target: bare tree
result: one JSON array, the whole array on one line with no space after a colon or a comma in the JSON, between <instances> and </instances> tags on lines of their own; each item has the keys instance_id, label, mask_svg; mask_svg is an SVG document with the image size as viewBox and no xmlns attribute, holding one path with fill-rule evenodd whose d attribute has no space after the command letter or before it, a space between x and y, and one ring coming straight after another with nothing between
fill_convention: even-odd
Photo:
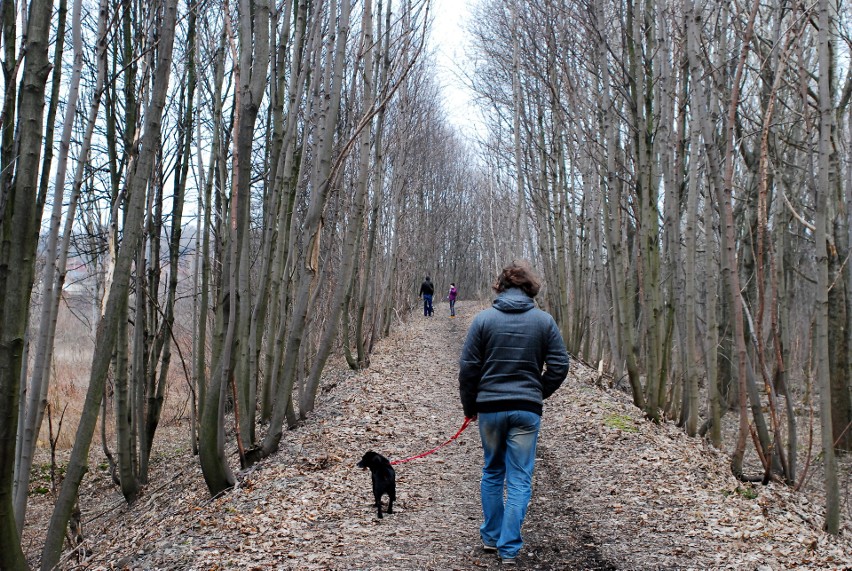
<instances>
[{"instance_id":1,"label":"bare tree","mask_svg":"<svg viewBox=\"0 0 852 571\"><path fill-rule=\"evenodd\" d=\"M14 506L14 477L21 377L26 332L38 241L38 227L44 205L37 193L43 134L46 81L50 72L48 48L53 3L36 0L25 7L26 29L20 93L16 113L12 113L17 85L6 84L6 103L4 107L2 162L4 171L0 185L0 319L0 420L0 535L0 567L18 569L26 566L20 544ZM14 23L18 15L10 3L4 3L4 36L7 60L3 63L10 72L16 66ZM16 125L14 143L8 144L12 123Z\"/></svg>"},{"instance_id":2,"label":"bare tree","mask_svg":"<svg viewBox=\"0 0 852 571\"><path fill-rule=\"evenodd\" d=\"M815 240L817 269L817 283L815 329L816 376L820 390L820 410L822 445L824 458L826 505L825 530L836 535L839 531L839 493L832 427L831 387L829 365L829 266L827 220L827 213L832 192L832 178L837 174L831 166L831 137L833 126L833 102L831 96L830 80L832 64L829 43L829 31L836 10L828 0L820 0L817 5L818 31L819 91L818 95L819 111L818 180L816 190Z\"/></svg>"},{"instance_id":3,"label":"bare tree","mask_svg":"<svg viewBox=\"0 0 852 571\"><path fill-rule=\"evenodd\" d=\"M136 254L141 233L146 192L152 175L156 146L154 142L159 140L162 116L171 73L171 59L177 15L176 2L169 0L162 7L162 17L159 21L159 46L151 99L144 115L144 128L139 156L125 191L128 199L123 241L116 260L115 274L108 296L104 313L99 325L86 400L63 484L52 515L41 558L41 569L53 569L59 559L66 529L82 478L86 471L88 454L114 346L122 313L121 308L127 301L131 265Z\"/></svg>"}]
</instances>

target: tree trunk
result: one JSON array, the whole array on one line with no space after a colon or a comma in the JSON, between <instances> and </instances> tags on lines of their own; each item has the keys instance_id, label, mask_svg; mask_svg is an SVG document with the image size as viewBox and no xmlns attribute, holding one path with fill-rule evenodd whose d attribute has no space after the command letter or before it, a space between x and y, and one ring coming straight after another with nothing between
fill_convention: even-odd
<instances>
[{"instance_id":1,"label":"tree trunk","mask_svg":"<svg viewBox=\"0 0 852 571\"><path fill-rule=\"evenodd\" d=\"M39 321L39 327L30 385L27 389L27 400L23 434L19 436L15 482L16 490L15 503L16 521L19 533L22 531L25 517L29 475L47 400L50 364L61 288L62 269L56 266L61 263L60 231L68 157L77 105L79 86L83 63L83 51L81 27L81 0L76 0L72 8L71 34L74 64L67 95L66 106L54 184L54 195L47 243L45 253L47 259L42 278L43 298ZM57 56L61 62L62 42L57 38ZM49 170L49 163L46 155L44 170ZM48 137L47 146L52 147L52 137ZM64 18L60 18L60 29L64 28ZM69 215L73 219L73 206ZM57 66L54 78L59 74Z\"/></svg>"},{"instance_id":2,"label":"tree trunk","mask_svg":"<svg viewBox=\"0 0 852 571\"><path fill-rule=\"evenodd\" d=\"M603 204L604 233L607 246L609 275L612 291L613 311L619 344L622 348L634 405L641 409L645 408L646 403L639 376L636 341L634 335L634 316L627 256L623 237L626 227L622 222L623 218L621 195L623 191L622 179L616 171L617 159L616 153L620 146L614 123L617 117L617 110L612 100L610 89L611 80L608 59L609 50L603 32L607 19L601 4L596 4L595 18L599 29L599 42L596 50L601 79L601 114L603 123L601 127L606 144L606 168Z\"/></svg>"},{"instance_id":3,"label":"tree trunk","mask_svg":"<svg viewBox=\"0 0 852 571\"><path fill-rule=\"evenodd\" d=\"M113 372L115 387L115 415L118 464L118 471L122 494L129 505L134 503L138 495L139 487L135 458L136 448L133 436L134 418L131 394L128 373L128 326L127 322L128 300L125 298L118 308L119 314L117 332L114 350L115 354Z\"/></svg>"},{"instance_id":4,"label":"tree trunk","mask_svg":"<svg viewBox=\"0 0 852 571\"><path fill-rule=\"evenodd\" d=\"M334 181L329 177L332 173L331 165L332 141L340 106L345 48L349 27L350 2L342 1L334 47L328 54L333 59L333 66L330 70L330 96L324 126L325 131L318 157L317 170L313 179L316 183L302 228L301 241L307 248L297 269L298 277L290 327L281 372L281 378L277 380L276 395L268 433L262 444L261 455L265 457L277 450L282 435L284 419L292 409L292 391L295 381L301 344L304 337L311 283L317 270L316 259L322 227L322 215L330 188ZM336 13L336 2L332 1L330 13L333 17Z\"/></svg>"},{"instance_id":5,"label":"tree trunk","mask_svg":"<svg viewBox=\"0 0 852 571\"><path fill-rule=\"evenodd\" d=\"M41 156L46 84L49 71L48 48L51 29L52 1L34 0L28 6L26 38L18 111L16 150L18 154L13 160L7 150L5 137L13 132L4 125L3 174L0 178L0 283L0 396L0 568L20 569L26 567L15 518L14 501L14 473L16 461L16 434L18 423L21 375L23 364L24 347L35 267L38 232L43 206L37 199L39 169ZM4 38L8 53L10 41L14 53L15 39L5 32L15 26L7 20L4 24ZM16 86L7 86L7 104L14 100L8 90L16 91ZM17 14L7 8L5 18L14 20ZM8 105L6 118L12 121L14 115ZM6 63L16 61L13 55Z\"/></svg>"},{"instance_id":6,"label":"tree trunk","mask_svg":"<svg viewBox=\"0 0 852 571\"><path fill-rule=\"evenodd\" d=\"M88 453L114 345L116 340L121 300L127 297L131 263L137 251L137 245L141 232L144 199L152 171L156 142L160 140L161 121L170 76L171 60L176 22L176 0L166 0L160 28L159 45L152 95L145 117L145 126L138 161L127 186L128 206L123 243L116 261L116 271L106 304L106 309L98 327L89 386L65 478L51 518L41 558L43 570L48 571L58 564L67 525L77 496L78 488L87 469Z\"/></svg>"},{"instance_id":7,"label":"tree trunk","mask_svg":"<svg viewBox=\"0 0 852 571\"><path fill-rule=\"evenodd\" d=\"M332 298L330 312L327 318L327 326L323 333L307 379L300 403L300 415L303 419L307 413L313 411L321 374L332 348L332 344L337 334L341 314L344 308L346 294L350 287L355 263L357 238L360 233L363 220L369 175L371 128L374 100L373 71L373 59L372 0L364 0L364 10L362 20L362 33L361 52L363 56L363 100L364 116L361 121L359 168L359 178L355 184L354 209L349 216L349 220L344 238L339 275Z\"/></svg>"},{"instance_id":8,"label":"tree trunk","mask_svg":"<svg viewBox=\"0 0 852 571\"><path fill-rule=\"evenodd\" d=\"M700 356L698 350L695 308L697 304L696 252L698 200L698 167L699 157L697 152L690 157L688 184L686 227L684 231L685 245L685 292L684 307L686 311L686 337L687 357L685 361L686 370L685 395L684 401L686 405L684 413L686 433L690 436L696 436L699 414L698 372L700 365ZM697 150L699 146L699 127L693 124L690 136L690 149ZM692 1L687 0L687 13L692 14ZM710 224L707 219L704 224Z\"/></svg>"},{"instance_id":9,"label":"tree trunk","mask_svg":"<svg viewBox=\"0 0 852 571\"><path fill-rule=\"evenodd\" d=\"M817 0L817 13L819 26L817 40L819 68L818 85L819 119L819 140L815 219L815 232L817 283L815 317L815 337L814 341L816 376L820 394L820 411L826 502L825 531L835 535L839 533L840 503L832 424L829 330L829 265L827 215L833 184L831 168L831 138L833 123L833 105L830 82L833 64L830 47L830 32L836 8L831 0Z\"/></svg>"},{"instance_id":10,"label":"tree trunk","mask_svg":"<svg viewBox=\"0 0 852 571\"><path fill-rule=\"evenodd\" d=\"M249 334L253 313L251 306L252 298L249 288L249 270L252 259L249 255L252 164L256 122L266 89L270 60L270 8L268 0L239 0L239 33L240 83L236 86L240 91L239 129L236 134L239 151L233 158L242 163L234 167L239 176L234 178L238 188L237 216L240 222L237 234L237 251L242 253L239 257L239 301L240 305L238 329L240 341L238 367L242 374L236 375L235 380L240 396L238 400L241 437L253 445L254 421L256 406L256 379L249 374ZM260 302L258 310L261 323L266 304ZM264 287L264 280L259 285Z\"/></svg>"},{"instance_id":11,"label":"tree trunk","mask_svg":"<svg viewBox=\"0 0 852 571\"><path fill-rule=\"evenodd\" d=\"M723 275L729 290L729 297L733 312L733 333L736 350L739 408L739 429L737 443L732 455L731 466L733 474L740 479L744 476L742 466L746 443L749 432L747 414L747 357L743 323L743 309L740 294L741 290L736 253L735 231L732 202L735 153L733 132L737 108L739 104L740 85L753 31L759 0L755 0L750 14L745 36L742 41L743 47L733 80L725 132L725 171L724 186L717 189L724 235L723 246Z\"/></svg>"}]
</instances>

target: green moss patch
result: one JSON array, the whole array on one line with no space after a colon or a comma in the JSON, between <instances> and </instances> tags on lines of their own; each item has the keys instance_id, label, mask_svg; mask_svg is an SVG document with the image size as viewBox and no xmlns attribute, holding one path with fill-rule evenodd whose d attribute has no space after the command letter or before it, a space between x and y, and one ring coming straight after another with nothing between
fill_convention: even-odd
<instances>
[{"instance_id":1,"label":"green moss patch","mask_svg":"<svg viewBox=\"0 0 852 571\"><path fill-rule=\"evenodd\" d=\"M638 428L635 425L633 419L625 415L614 414L606 418L604 422L605 426L626 432L630 432L634 433L638 432Z\"/></svg>"}]
</instances>

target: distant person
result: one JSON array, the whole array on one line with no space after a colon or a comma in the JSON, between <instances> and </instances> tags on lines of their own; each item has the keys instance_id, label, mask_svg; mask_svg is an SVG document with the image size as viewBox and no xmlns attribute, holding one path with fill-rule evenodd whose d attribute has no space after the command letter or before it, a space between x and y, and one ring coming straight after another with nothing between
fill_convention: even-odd
<instances>
[{"instance_id":1,"label":"distant person","mask_svg":"<svg viewBox=\"0 0 852 571\"><path fill-rule=\"evenodd\" d=\"M419 293L419 297L422 297L424 305L424 316L429 317L433 315L433 306L432 304L434 292L434 286L430 279L431 278L427 275L421 285Z\"/></svg>"},{"instance_id":2,"label":"distant person","mask_svg":"<svg viewBox=\"0 0 852 571\"><path fill-rule=\"evenodd\" d=\"M567 376L569 359L560 331L551 315L536 308L533 299L540 290L541 282L527 262L514 262L503 269L492 288L498 294L491 307L477 314L469 329L459 362L459 386L464 416L478 420L484 456L481 484L483 521L479 531L485 552L498 552L504 565L514 565L522 544L521 529L531 496L536 447L544 401L555 392Z\"/></svg>"},{"instance_id":3,"label":"distant person","mask_svg":"<svg viewBox=\"0 0 852 571\"><path fill-rule=\"evenodd\" d=\"M454 283L451 283L447 298L449 302L450 310L450 317L453 318L455 317L455 305L457 294L457 290Z\"/></svg>"}]
</instances>

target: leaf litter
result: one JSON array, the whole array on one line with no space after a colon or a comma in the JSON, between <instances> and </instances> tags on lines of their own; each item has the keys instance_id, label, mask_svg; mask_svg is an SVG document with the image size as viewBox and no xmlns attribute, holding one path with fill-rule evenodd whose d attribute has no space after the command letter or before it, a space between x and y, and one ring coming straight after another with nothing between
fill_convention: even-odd
<instances>
[{"instance_id":1,"label":"leaf litter","mask_svg":"<svg viewBox=\"0 0 852 571\"><path fill-rule=\"evenodd\" d=\"M234 490L211 500L197 462L186 445L186 427L165 427L159 437L151 479L140 500L128 508L105 472L94 469L80 490L86 540L81 549L64 555L62 569L322 570L367 569L500 569L498 557L482 552L478 531L481 516L478 495L481 454L476 423L456 440L428 457L397 465L397 500L393 514L376 519L368 473L354 467L364 452L371 449L397 461L438 446L455 433L463 421L456 382L458 354L471 318L482 307L472 302L457 303L457 320L440 316L442 305L431 319L413 315L377 346L370 369L354 373L338 362L326 368L316 412L297 428L286 432L279 452L240 474ZM523 569L852 569L852 534L847 506L843 528L837 537L822 533L823 507L818 482L801 494L780 483L751 487L732 478L728 455L669 423L647 423L625 393L595 385L596 372L574 360L567 382L545 405L532 500L524 527L525 546L519 558ZM38 545L33 536L46 528L49 497L31 510L25 544L32 565L37 563ZM92 463L104 462L93 452Z\"/></svg>"}]
</instances>

